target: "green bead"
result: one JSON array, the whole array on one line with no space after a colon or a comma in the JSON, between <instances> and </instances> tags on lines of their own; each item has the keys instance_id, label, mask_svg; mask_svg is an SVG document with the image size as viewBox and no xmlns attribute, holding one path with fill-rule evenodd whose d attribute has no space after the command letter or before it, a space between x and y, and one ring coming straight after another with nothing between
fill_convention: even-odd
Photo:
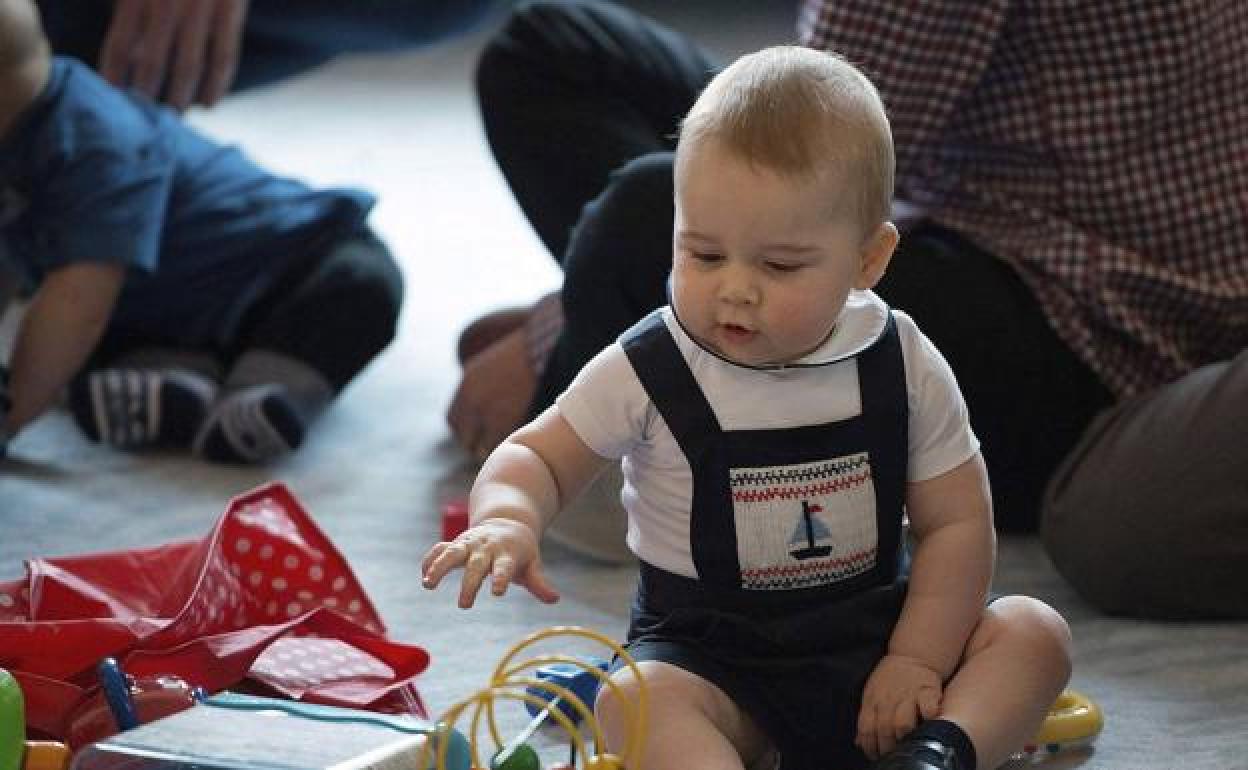
<instances>
[{"instance_id":1,"label":"green bead","mask_svg":"<svg viewBox=\"0 0 1248 770\"><path fill-rule=\"evenodd\" d=\"M490 764L491 770L541 770L541 762L536 751L528 743L522 743L509 751L505 749L501 751L492 758Z\"/></svg>"},{"instance_id":2,"label":"green bead","mask_svg":"<svg viewBox=\"0 0 1248 770\"><path fill-rule=\"evenodd\" d=\"M23 694L17 682L8 671L0 668L0 770L21 770L25 745L25 719Z\"/></svg>"}]
</instances>

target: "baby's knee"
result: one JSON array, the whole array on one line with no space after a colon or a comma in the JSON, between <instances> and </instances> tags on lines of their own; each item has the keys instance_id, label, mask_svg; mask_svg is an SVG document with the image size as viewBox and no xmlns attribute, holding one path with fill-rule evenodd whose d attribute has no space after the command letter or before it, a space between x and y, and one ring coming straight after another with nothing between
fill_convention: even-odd
<instances>
[{"instance_id":1,"label":"baby's knee","mask_svg":"<svg viewBox=\"0 0 1248 770\"><path fill-rule=\"evenodd\" d=\"M610 675L611 685L604 684L599 690L595 704L595 715L605 723L614 719L616 724L624 725L632 721L643 696L650 714L667 712L698 713L718 725L738 715L737 707L722 691L701 677L672 664L655 661L643 661L637 664L637 673L627 666Z\"/></svg>"},{"instance_id":2,"label":"baby's knee","mask_svg":"<svg viewBox=\"0 0 1248 770\"><path fill-rule=\"evenodd\" d=\"M968 645L968 655L991 646L1007 647L1018 652L1026 660L1051 667L1057 673L1069 677L1072 667L1072 638L1069 626L1061 614L1044 602L1027 596L1014 595L1000 598L986 608L984 617Z\"/></svg>"},{"instance_id":3,"label":"baby's knee","mask_svg":"<svg viewBox=\"0 0 1248 770\"><path fill-rule=\"evenodd\" d=\"M631 668L624 667L611 674L598 690L593 707L595 716L604 726L624 723L632 720L639 704L643 685Z\"/></svg>"}]
</instances>

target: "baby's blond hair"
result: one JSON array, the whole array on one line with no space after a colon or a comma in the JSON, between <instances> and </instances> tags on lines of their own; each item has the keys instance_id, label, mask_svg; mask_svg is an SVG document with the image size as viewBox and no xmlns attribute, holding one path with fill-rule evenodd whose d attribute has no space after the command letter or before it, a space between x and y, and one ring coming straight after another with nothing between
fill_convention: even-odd
<instances>
[{"instance_id":1,"label":"baby's blond hair","mask_svg":"<svg viewBox=\"0 0 1248 770\"><path fill-rule=\"evenodd\" d=\"M851 193L848 200L832 202L859 221L867 234L888 218L892 199L895 162L890 128L879 94L871 82L854 66L838 55L797 46L775 46L741 57L711 80L682 123L676 161L679 165L683 149L711 138L756 166L797 179L818 179L831 171Z\"/></svg>"}]
</instances>

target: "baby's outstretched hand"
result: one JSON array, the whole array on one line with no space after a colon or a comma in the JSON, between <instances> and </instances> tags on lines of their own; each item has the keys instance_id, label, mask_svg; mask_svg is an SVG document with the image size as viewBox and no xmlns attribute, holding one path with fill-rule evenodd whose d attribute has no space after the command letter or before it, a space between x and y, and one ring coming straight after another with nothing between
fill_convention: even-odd
<instances>
[{"instance_id":1,"label":"baby's outstretched hand","mask_svg":"<svg viewBox=\"0 0 1248 770\"><path fill-rule=\"evenodd\" d=\"M462 608L471 607L483 583L488 577L492 594L501 597L512 582L523 586L540 601L551 604L559 599L558 592L549 584L542 569L537 534L529 527L519 522L502 518L486 520L466 530L452 541L436 543L424 557L422 565L422 583L428 589L435 589L450 571L459 568L464 570L458 604Z\"/></svg>"},{"instance_id":2,"label":"baby's outstretched hand","mask_svg":"<svg viewBox=\"0 0 1248 770\"><path fill-rule=\"evenodd\" d=\"M939 673L921 661L911 657L890 654L882 658L870 676L864 689L861 709L859 714L856 744L873 760L892 751L898 741L914 729L920 720L936 718L939 714L942 696L942 682Z\"/></svg>"}]
</instances>

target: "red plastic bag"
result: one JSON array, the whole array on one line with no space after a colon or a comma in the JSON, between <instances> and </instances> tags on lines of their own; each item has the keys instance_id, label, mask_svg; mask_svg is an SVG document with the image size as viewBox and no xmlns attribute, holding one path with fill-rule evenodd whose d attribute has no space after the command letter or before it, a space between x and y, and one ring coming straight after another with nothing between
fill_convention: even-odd
<instances>
[{"instance_id":1,"label":"red plastic bag","mask_svg":"<svg viewBox=\"0 0 1248 770\"><path fill-rule=\"evenodd\" d=\"M28 561L26 579L0 585L0 666L15 675L26 699L27 723L34 733L65 740L77 717L100 704L95 668L102 657L113 656L131 676L177 676L212 693L227 688L259 690L298 700L428 717L413 680L430 662L424 649L387 640L383 623L349 566L284 485L271 483L233 500L210 534L201 540L137 550Z\"/></svg>"}]
</instances>

